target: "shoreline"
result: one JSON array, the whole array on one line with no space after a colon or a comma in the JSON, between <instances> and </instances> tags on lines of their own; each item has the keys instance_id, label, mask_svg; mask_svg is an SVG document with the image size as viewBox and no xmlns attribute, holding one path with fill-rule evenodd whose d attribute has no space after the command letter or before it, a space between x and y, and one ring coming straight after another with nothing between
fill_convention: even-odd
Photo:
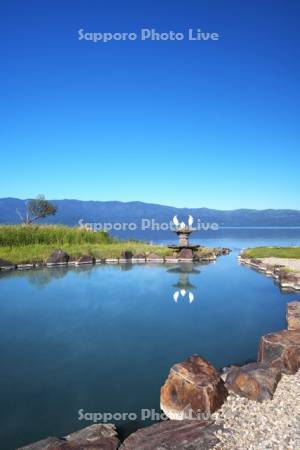
<instances>
[{"instance_id":1,"label":"shoreline","mask_svg":"<svg viewBox=\"0 0 300 450\"><path fill-rule=\"evenodd\" d=\"M127 250L123 252L124 254L118 257L100 258L96 258L90 255L83 255L78 259L70 259L70 256L62 250L58 250L54 251L50 258L54 258L54 254L58 255L57 260L53 260L49 259L44 262L36 262L15 264L9 261L0 259L0 272L8 272L16 270L24 270L46 268L57 267L64 266L62 267L88 265L101 265L106 264L111 265L134 264L167 264L182 263L186 262L190 263L213 262L220 256L229 254L230 250L226 248L205 248L209 253L199 254L193 258L172 256L174 255L164 256L153 253L142 255L129 255Z\"/></svg>"},{"instance_id":2,"label":"shoreline","mask_svg":"<svg viewBox=\"0 0 300 450\"><path fill-rule=\"evenodd\" d=\"M282 258L274 257L254 258L250 258L244 255L244 251L243 250L237 258L239 263L247 266L274 279L275 283L279 285L280 289L285 292L289 292L300 291L300 259L294 258Z\"/></svg>"}]
</instances>

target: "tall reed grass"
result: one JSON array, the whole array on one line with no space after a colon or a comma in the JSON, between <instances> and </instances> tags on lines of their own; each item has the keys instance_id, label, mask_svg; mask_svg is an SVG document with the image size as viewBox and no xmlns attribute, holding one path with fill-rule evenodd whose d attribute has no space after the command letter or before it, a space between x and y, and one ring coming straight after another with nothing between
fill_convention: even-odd
<instances>
[{"instance_id":1,"label":"tall reed grass","mask_svg":"<svg viewBox=\"0 0 300 450\"><path fill-rule=\"evenodd\" d=\"M103 231L95 232L90 231L83 228L73 228L65 226L55 225L27 226L13 225L4 225L0 227L0 246L11 247L33 245L60 245L103 244L108 244L114 242L113 238Z\"/></svg>"}]
</instances>

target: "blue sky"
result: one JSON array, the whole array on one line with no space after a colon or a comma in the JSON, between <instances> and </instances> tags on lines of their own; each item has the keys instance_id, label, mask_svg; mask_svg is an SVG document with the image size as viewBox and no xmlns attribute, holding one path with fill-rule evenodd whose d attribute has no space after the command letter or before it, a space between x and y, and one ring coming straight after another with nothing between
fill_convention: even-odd
<instances>
[{"instance_id":1,"label":"blue sky","mask_svg":"<svg viewBox=\"0 0 300 450\"><path fill-rule=\"evenodd\" d=\"M178 206L199 207L203 206L220 209L249 208L300 208L299 193L300 181L299 120L300 90L299 34L300 2L291 0L234 1L230 0L141 1L65 0L21 1L1 1L2 25L0 87L0 134L1 164L0 197L32 197L42 193L51 199L66 198L130 201L134 200ZM130 41L99 43L77 40L80 28L94 32L139 32L141 28L154 28L162 33L171 30L186 33L189 28L220 33L220 40L207 42L175 41Z\"/></svg>"}]
</instances>

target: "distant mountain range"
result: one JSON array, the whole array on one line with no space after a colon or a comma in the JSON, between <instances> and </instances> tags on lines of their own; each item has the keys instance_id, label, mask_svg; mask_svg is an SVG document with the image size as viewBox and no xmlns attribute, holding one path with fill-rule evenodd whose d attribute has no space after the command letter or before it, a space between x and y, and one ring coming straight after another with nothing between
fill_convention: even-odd
<instances>
[{"instance_id":1,"label":"distant mountain range","mask_svg":"<svg viewBox=\"0 0 300 450\"><path fill-rule=\"evenodd\" d=\"M186 220L188 214L191 214L195 220L200 219L202 223L216 223L221 227L295 227L300 226L300 211L287 209L281 210L270 209L266 210L240 209L236 210L226 211L204 208L178 208L155 204L150 204L136 201L130 202L108 201L91 201L67 200L50 200L58 207L57 215L48 217L45 221L49 223L64 224L72 226L78 225L80 218L85 223L90 222L135 223L139 229L142 219L154 219L157 223L169 222L176 213L180 220ZM0 223L5 224L10 224L19 223L20 221L16 212L17 208L21 213L25 211L25 206L26 200L14 198L2 198L0 201ZM113 234L121 235L125 233L114 232Z\"/></svg>"}]
</instances>

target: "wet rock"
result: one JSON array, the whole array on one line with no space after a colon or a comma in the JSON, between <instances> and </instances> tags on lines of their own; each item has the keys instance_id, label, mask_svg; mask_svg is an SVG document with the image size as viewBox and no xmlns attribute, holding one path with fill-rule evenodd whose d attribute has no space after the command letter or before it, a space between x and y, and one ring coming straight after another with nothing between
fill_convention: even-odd
<instances>
[{"instance_id":1,"label":"wet rock","mask_svg":"<svg viewBox=\"0 0 300 450\"><path fill-rule=\"evenodd\" d=\"M121 446L119 450L206 450L211 449L219 442L214 434L220 427L207 421L193 420L185 420L181 421L175 420L170 421L164 421L154 425L139 430L128 437Z\"/></svg>"},{"instance_id":2,"label":"wet rock","mask_svg":"<svg viewBox=\"0 0 300 450\"><path fill-rule=\"evenodd\" d=\"M67 264L70 258L68 254L62 250L55 250L48 258L46 261L46 263L50 265L61 264Z\"/></svg>"},{"instance_id":3,"label":"wet rock","mask_svg":"<svg viewBox=\"0 0 300 450\"><path fill-rule=\"evenodd\" d=\"M180 420L187 418L199 417L199 413L204 414L206 418L221 406L227 396L227 392L221 379L220 374L209 362L197 355L193 355L185 361L174 365L171 369L167 380L161 389L161 395L160 400L161 408L169 419Z\"/></svg>"},{"instance_id":4,"label":"wet rock","mask_svg":"<svg viewBox=\"0 0 300 450\"><path fill-rule=\"evenodd\" d=\"M45 439L18 449L19 450L86 450L116 450L119 446L119 441L116 430L114 425L110 424L94 424L94 425L84 428L61 439L52 437Z\"/></svg>"},{"instance_id":5,"label":"wet rock","mask_svg":"<svg viewBox=\"0 0 300 450\"><path fill-rule=\"evenodd\" d=\"M288 326L288 330L296 330L300 331L300 301L294 301L287 304L287 317L286 315Z\"/></svg>"},{"instance_id":6,"label":"wet rock","mask_svg":"<svg viewBox=\"0 0 300 450\"><path fill-rule=\"evenodd\" d=\"M300 368L300 333L292 330L283 330L262 336L259 344L258 355L258 362L266 363L271 366L280 368L283 373L289 374L293 374Z\"/></svg>"},{"instance_id":7,"label":"wet rock","mask_svg":"<svg viewBox=\"0 0 300 450\"><path fill-rule=\"evenodd\" d=\"M229 370L226 375L225 387L226 387L228 391L247 398L261 402L262 401L272 399L278 383L281 378L281 372L280 368L274 367L270 367L266 364L260 363L251 363L240 367L235 367Z\"/></svg>"},{"instance_id":8,"label":"wet rock","mask_svg":"<svg viewBox=\"0 0 300 450\"><path fill-rule=\"evenodd\" d=\"M193 260L194 256L194 254L192 250L190 249L185 248L181 249L178 255L178 258L181 259Z\"/></svg>"},{"instance_id":9,"label":"wet rock","mask_svg":"<svg viewBox=\"0 0 300 450\"><path fill-rule=\"evenodd\" d=\"M84 255L80 257L76 262L76 264L94 264L95 262L95 258L92 256L88 255Z\"/></svg>"}]
</instances>

